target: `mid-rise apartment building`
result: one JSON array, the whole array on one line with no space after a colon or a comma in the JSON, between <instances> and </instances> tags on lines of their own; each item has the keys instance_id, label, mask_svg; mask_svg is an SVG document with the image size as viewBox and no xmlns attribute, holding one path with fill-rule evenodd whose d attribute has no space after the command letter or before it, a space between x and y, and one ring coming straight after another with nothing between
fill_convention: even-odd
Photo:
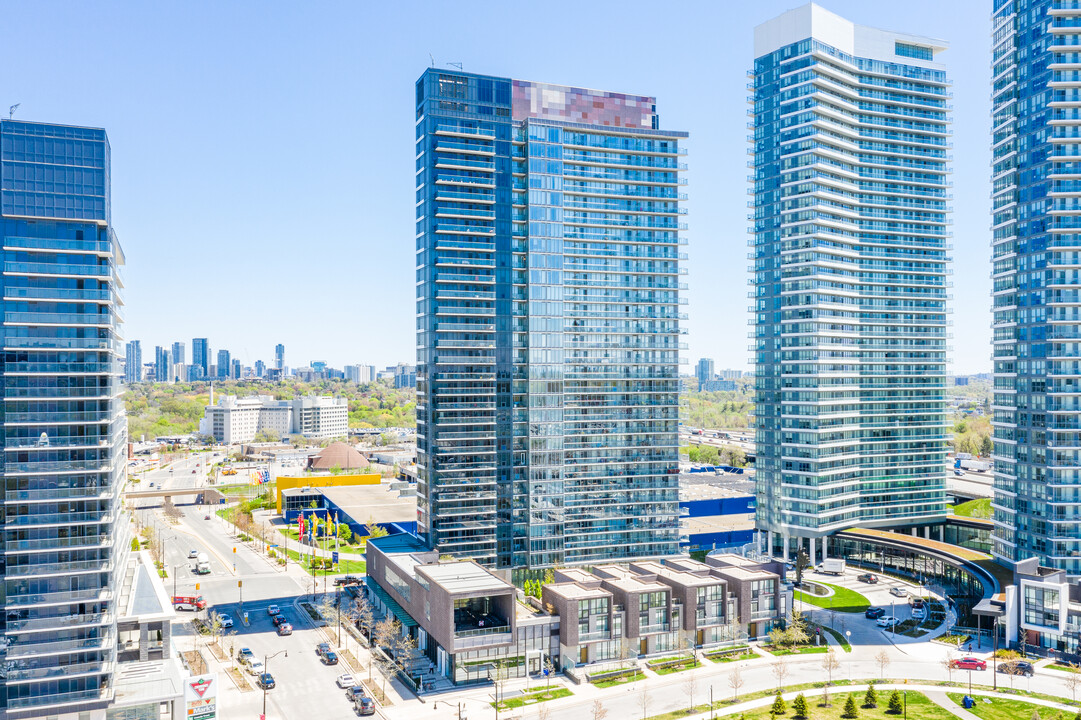
<instances>
[{"instance_id":1,"label":"mid-rise apartment building","mask_svg":"<svg viewBox=\"0 0 1081 720\"><path fill-rule=\"evenodd\" d=\"M0 595L0 632L4 672L0 687L0 716L14 720L49 717L105 719L107 708L121 697L118 648L131 636L118 634L118 613L124 613L137 570L130 548L130 524L124 516L121 495L127 469L127 431L122 394L120 314L124 254L111 223L110 144L103 129L0 119L0 233L4 255L3 390L4 510L0 524L3 535L3 591ZM148 677L166 666L146 667ZM149 703L157 718L158 701Z\"/></svg>"},{"instance_id":2,"label":"mid-rise apartment building","mask_svg":"<svg viewBox=\"0 0 1081 720\"><path fill-rule=\"evenodd\" d=\"M655 98L434 69L426 70L416 84L416 147L418 336L417 381L419 532L432 547L497 568L533 568L668 555L678 552L678 375L680 343L682 193L686 133L661 130Z\"/></svg>"},{"instance_id":3,"label":"mid-rise apartment building","mask_svg":"<svg viewBox=\"0 0 1081 720\"><path fill-rule=\"evenodd\" d=\"M699 387L705 383L714 379L715 374L714 367L714 360L709 358L701 358L697 364L695 374L699 382Z\"/></svg>"},{"instance_id":4,"label":"mid-rise apartment building","mask_svg":"<svg viewBox=\"0 0 1081 720\"><path fill-rule=\"evenodd\" d=\"M143 381L143 372L141 342L137 340L133 340L128 342L126 346L125 363L125 382L129 384Z\"/></svg>"},{"instance_id":5,"label":"mid-rise apartment building","mask_svg":"<svg viewBox=\"0 0 1081 720\"><path fill-rule=\"evenodd\" d=\"M199 427L200 434L211 436L225 444L251 442L261 431L280 437L291 434L303 434L306 438L320 440L346 436L348 432L348 400L326 396L311 396L287 400L277 400L269 396L251 396L239 398L232 395L222 395L216 405L208 405Z\"/></svg>"},{"instance_id":6,"label":"mid-rise apartment building","mask_svg":"<svg viewBox=\"0 0 1081 720\"><path fill-rule=\"evenodd\" d=\"M994 523L992 554L1011 566L1029 558L1077 577L1081 572L1081 392L1078 385L1081 363L1081 216L1076 212L1081 205L1081 75L1077 46L1081 41L1081 6L1062 0L995 0L993 21L992 150L993 335Z\"/></svg>"},{"instance_id":7,"label":"mid-rise apartment building","mask_svg":"<svg viewBox=\"0 0 1081 720\"><path fill-rule=\"evenodd\" d=\"M756 27L752 84L754 211L752 249L754 279L757 520L773 552L807 548L813 559L829 534L848 527L904 528L943 521L946 514L946 460L949 428L945 396L949 229L950 92L945 70L937 56L946 48L939 40L860 26L810 3Z\"/></svg>"}]
</instances>

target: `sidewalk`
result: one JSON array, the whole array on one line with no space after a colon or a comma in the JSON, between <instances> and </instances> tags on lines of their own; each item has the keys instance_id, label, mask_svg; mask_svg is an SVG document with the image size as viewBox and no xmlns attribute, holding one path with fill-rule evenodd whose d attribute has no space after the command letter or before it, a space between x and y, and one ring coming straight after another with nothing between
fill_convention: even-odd
<instances>
[{"instance_id":1,"label":"sidewalk","mask_svg":"<svg viewBox=\"0 0 1081 720\"><path fill-rule=\"evenodd\" d=\"M952 714L965 720L981 720L978 716L959 706L950 699L945 692L929 692L925 694L931 702L946 710Z\"/></svg>"}]
</instances>

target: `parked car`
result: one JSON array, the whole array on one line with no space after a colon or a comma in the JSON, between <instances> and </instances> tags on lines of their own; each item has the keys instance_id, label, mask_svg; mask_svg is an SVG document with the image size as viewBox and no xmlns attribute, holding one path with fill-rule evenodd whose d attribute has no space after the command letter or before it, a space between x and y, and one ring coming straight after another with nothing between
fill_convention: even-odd
<instances>
[{"instance_id":1,"label":"parked car","mask_svg":"<svg viewBox=\"0 0 1081 720\"><path fill-rule=\"evenodd\" d=\"M1034 667L1032 663L1025 661L1009 661L998 664L997 671L1000 673L1030 677L1034 675Z\"/></svg>"},{"instance_id":2,"label":"parked car","mask_svg":"<svg viewBox=\"0 0 1081 720\"><path fill-rule=\"evenodd\" d=\"M366 696L366 691L361 685L355 685L352 687L347 689L346 694L348 699L354 703L359 699Z\"/></svg>"},{"instance_id":3,"label":"parked car","mask_svg":"<svg viewBox=\"0 0 1081 720\"><path fill-rule=\"evenodd\" d=\"M254 653L250 649L245 647L238 650L237 659L241 665L245 665L254 660Z\"/></svg>"},{"instance_id":4,"label":"parked car","mask_svg":"<svg viewBox=\"0 0 1081 720\"><path fill-rule=\"evenodd\" d=\"M911 617L917 620L921 620L925 619L926 615L926 611L925 607L921 605L922 606L915 606L912 608Z\"/></svg>"},{"instance_id":5,"label":"parked car","mask_svg":"<svg viewBox=\"0 0 1081 720\"><path fill-rule=\"evenodd\" d=\"M247 669L250 675L258 677L264 673L264 666L263 661L253 660L247 665Z\"/></svg>"},{"instance_id":6,"label":"parked car","mask_svg":"<svg viewBox=\"0 0 1081 720\"><path fill-rule=\"evenodd\" d=\"M222 629L232 628L234 624L232 616L228 615L219 615L219 622Z\"/></svg>"},{"instance_id":7,"label":"parked car","mask_svg":"<svg viewBox=\"0 0 1081 720\"><path fill-rule=\"evenodd\" d=\"M341 674L336 679L336 683L339 688L347 690L354 687L356 684L352 675L350 674Z\"/></svg>"},{"instance_id":8,"label":"parked car","mask_svg":"<svg viewBox=\"0 0 1081 720\"><path fill-rule=\"evenodd\" d=\"M204 517L204 520L210 520L211 518L212 517L208 514L207 513Z\"/></svg>"},{"instance_id":9,"label":"parked car","mask_svg":"<svg viewBox=\"0 0 1081 720\"><path fill-rule=\"evenodd\" d=\"M322 656L324 664L329 665L336 665L338 662L338 657L336 653L332 651L329 651Z\"/></svg>"},{"instance_id":10,"label":"parked car","mask_svg":"<svg viewBox=\"0 0 1081 720\"><path fill-rule=\"evenodd\" d=\"M375 705L373 699L365 695L363 695L354 700L354 709L360 716L369 716L375 714Z\"/></svg>"},{"instance_id":11,"label":"parked car","mask_svg":"<svg viewBox=\"0 0 1081 720\"><path fill-rule=\"evenodd\" d=\"M903 598L908 596L908 591L903 588L899 587L892 587L889 591L892 596Z\"/></svg>"},{"instance_id":12,"label":"parked car","mask_svg":"<svg viewBox=\"0 0 1081 720\"><path fill-rule=\"evenodd\" d=\"M260 688L265 689L270 689L274 688L276 684L272 674L268 673L261 673L257 681Z\"/></svg>"},{"instance_id":13,"label":"parked car","mask_svg":"<svg viewBox=\"0 0 1081 720\"><path fill-rule=\"evenodd\" d=\"M199 551L195 549L190 549L188 555L188 559L193 559L198 557L199 553Z\"/></svg>"},{"instance_id":14,"label":"parked car","mask_svg":"<svg viewBox=\"0 0 1081 720\"><path fill-rule=\"evenodd\" d=\"M326 653L331 652L331 647L329 643L323 642L325 643L319 643L316 647L316 652L318 656L323 657Z\"/></svg>"},{"instance_id":15,"label":"parked car","mask_svg":"<svg viewBox=\"0 0 1081 720\"><path fill-rule=\"evenodd\" d=\"M877 621L878 627L889 628L896 624L899 620L895 617L890 615L882 615Z\"/></svg>"},{"instance_id":16,"label":"parked car","mask_svg":"<svg viewBox=\"0 0 1081 720\"><path fill-rule=\"evenodd\" d=\"M291 635L293 631L293 626L288 623L283 623L277 627L277 632L279 636L284 636Z\"/></svg>"},{"instance_id":17,"label":"parked car","mask_svg":"<svg viewBox=\"0 0 1081 720\"><path fill-rule=\"evenodd\" d=\"M347 575L342 577L338 577L334 579L334 585L337 586L359 584L360 580L358 577L351 575Z\"/></svg>"},{"instance_id":18,"label":"parked car","mask_svg":"<svg viewBox=\"0 0 1081 720\"><path fill-rule=\"evenodd\" d=\"M276 605L273 604L268 606L267 611L268 615L272 617L280 614L280 608Z\"/></svg>"},{"instance_id":19,"label":"parked car","mask_svg":"<svg viewBox=\"0 0 1081 720\"><path fill-rule=\"evenodd\" d=\"M874 584L878 583L878 579L875 575L868 573L858 575L857 579L862 582L870 584Z\"/></svg>"},{"instance_id":20,"label":"parked car","mask_svg":"<svg viewBox=\"0 0 1081 720\"><path fill-rule=\"evenodd\" d=\"M962 658L951 661L951 665L956 669L981 670L985 670L987 665L986 661L973 657L962 657Z\"/></svg>"},{"instance_id":21,"label":"parked car","mask_svg":"<svg viewBox=\"0 0 1081 720\"><path fill-rule=\"evenodd\" d=\"M277 627L288 622L285 616L281 614L274 616L272 620L273 624Z\"/></svg>"},{"instance_id":22,"label":"parked car","mask_svg":"<svg viewBox=\"0 0 1081 720\"><path fill-rule=\"evenodd\" d=\"M878 607L869 607L865 612L865 617L869 619L877 619L881 617L885 614L884 608Z\"/></svg>"}]
</instances>

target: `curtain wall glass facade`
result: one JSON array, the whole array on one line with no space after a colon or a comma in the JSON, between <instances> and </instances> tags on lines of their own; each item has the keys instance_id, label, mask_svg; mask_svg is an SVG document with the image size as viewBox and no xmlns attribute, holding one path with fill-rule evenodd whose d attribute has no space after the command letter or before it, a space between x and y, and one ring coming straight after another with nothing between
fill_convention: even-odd
<instances>
[{"instance_id":1,"label":"curtain wall glass facade","mask_svg":"<svg viewBox=\"0 0 1081 720\"><path fill-rule=\"evenodd\" d=\"M755 60L752 83L754 212L752 250L754 281L757 525L782 537L815 538L852 526L900 526L941 521L946 515L945 482L948 426L945 394L947 319L949 96L947 79L940 65L911 59L913 46L926 54L943 49L938 42L905 36L905 43L893 43L889 33L848 23L812 5L790 13L806 13L806 37L768 22L756 32L756 42L771 46ZM848 44L871 34L880 57L855 56L815 37L819 13L829 15L825 28L849 27Z\"/></svg>"},{"instance_id":2,"label":"curtain wall glass facade","mask_svg":"<svg viewBox=\"0 0 1081 720\"><path fill-rule=\"evenodd\" d=\"M654 99L431 69L416 84L416 118L419 532L437 549L499 568L528 568L670 554L678 551L678 378L683 230L681 192L685 133L659 131Z\"/></svg>"},{"instance_id":3,"label":"curtain wall glass facade","mask_svg":"<svg viewBox=\"0 0 1081 720\"><path fill-rule=\"evenodd\" d=\"M0 467L4 480L4 502L0 525L3 535L3 595L0 599L1 660L7 672L0 682L0 715L10 718L41 717L105 707L110 698L116 651L116 592L129 555L128 523L120 521L120 495L126 472L126 423L122 400L119 325L122 251L110 225L110 148L104 130L0 120L0 238L3 244L3 401L0 411L5 443Z\"/></svg>"}]
</instances>

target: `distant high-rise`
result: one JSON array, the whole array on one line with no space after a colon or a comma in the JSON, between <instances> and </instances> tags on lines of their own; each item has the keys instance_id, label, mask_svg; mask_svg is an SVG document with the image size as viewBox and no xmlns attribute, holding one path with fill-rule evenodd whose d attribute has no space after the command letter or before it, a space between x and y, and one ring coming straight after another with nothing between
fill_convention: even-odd
<instances>
[{"instance_id":1,"label":"distant high-rise","mask_svg":"<svg viewBox=\"0 0 1081 720\"><path fill-rule=\"evenodd\" d=\"M4 248L3 403L5 509L0 524L4 540L0 618L3 676L0 680L0 717L12 720L35 718L104 718L120 682L117 663L125 644L117 629L118 613L125 612L123 579L136 574L130 549L130 528L121 497L127 470L127 429L119 379L121 281L118 274L125 257L111 223L110 145L103 129L0 119L0 239ZM133 340L135 357L128 353L128 372L141 368L139 343ZM149 694L146 699L157 718L158 702Z\"/></svg>"},{"instance_id":2,"label":"distant high-rise","mask_svg":"<svg viewBox=\"0 0 1081 720\"><path fill-rule=\"evenodd\" d=\"M374 367L370 365L349 365L344 368L345 379L357 383L364 383L373 382L375 373Z\"/></svg>"},{"instance_id":3,"label":"distant high-rise","mask_svg":"<svg viewBox=\"0 0 1081 720\"><path fill-rule=\"evenodd\" d=\"M713 359L705 358L701 358L696 367L696 375L700 386L714 378L714 369L715 367Z\"/></svg>"},{"instance_id":4,"label":"distant high-rise","mask_svg":"<svg viewBox=\"0 0 1081 720\"><path fill-rule=\"evenodd\" d=\"M231 372L231 359L229 351L224 349L217 352L216 374L219 379L225 379L229 377Z\"/></svg>"},{"instance_id":5,"label":"distant high-rise","mask_svg":"<svg viewBox=\"0 0 1081 720\"><path fill-rule=\"evenodd\" d=\"M416 82L418 306L418 531L435 549L499 568L543 568L567 564L607 562L678 553L678 444L679 400L681 192L685 133L660 130L654 98L523 81L432 68Z\"/></svg>"},{"instance_id":6,"label":"distant high-rise","mask_svg":"<svg viewBox=\"0 0 1081 720\"><path fill-rule=\"evenodd\" d=\"M755 334L757 525L768 534L770 552L808 549L814 563L819 538L849 527L908 528L942 522L946 516L946 457L948 449L945 385L948 222L949 82L936 56L946 48L941 41L857 25L810 3L756 27L753 89Z\"/></svg>"},{"instance_id":7,"label":"distant high-rise","mask_svg":"<svg viewBox=\"0 0 1081 720\"><path fill-rule=\"evenodd\" d=\"M160 346L155 346L155 380L159 382L168 382L171 378L171 367L169 350Z\"/></svg>"},{"instance_id":8,"label":"distant high-rise","mask_svg":"<svg viewBox=\"0 0 1081 720\"><path fill-rule=\"evenodd\" d=\"M266 367L265 363L261 360L256 360L254 364L254 368L255 376L262 379L265 375Z\"/></svg>"},{"instance_id":9,"label":"distant high-rise","mask_svg":"<svg viewBox=\"0 0 1081 720\"><path fill-rule=\"evenodd\" d=\"M275 363L274 367L280 370L284 370L285 366L284 358L285 356L285 348L284 344L277 344L275 347Z\"/></svg>"},{"instance_id":10,"label":"distant high-rise","mask_svg":"<svg viewBox=\"0 0 1081 720\"><path fill-rule=\"evenodd\" d=\"M186 346L184 342L174 342L172 345L171 359L174 364L186 364Z\"/></svg>"},{"instance_id":11,"label":"distant high-rise","mask_svg":"<svg viewBox=\"0 0 1081 720\"><path fill-rule=\"evenodd\" d=\"M126 345L125 370L125 379L126 383L130 384L142 381L143 375L141 344L140 340L131 340Z\"/></svg>"},{"instance_id":12,"label":"distant high-rise","mask_svg":"<svg viewBox=\"0 0 1081 720\"><path fill-rule=\"evenodd\" d=\"M240 379L242 374L242 365L240 359L233 359L231 367L231 377L234 379Z\"/></svg>"},{"instance_id":13,"label":"distant high-rise","mask_svg":"<svg viewBox=\"0 0 1081 720\"><path fill-rule=\"evenodd\" d=\"M1081 576L1081 450L1081 402L1078 377L1081 373L1081 275L1081 215L1081 73L1081 6L1066 0L995 1L993 18L992 115L993 390L994 476L992 555L1011 565L1035 556L1041 564ZM1030 621L1030 633L1040 626L1066 622L1066 592L1033 587L1029 607L1042 607L1047 592L1048 613ZM1076 635L1068 630L1067 651L1076 652Z\"/></svg>"},{"instance_id":14,"label":"distant high-rise","mask_svg":"<svg viewBox=\"0 0 1081 720\"><path fill-rule=\"evenodd\" d=\"M192 365L201 368L201 378L209 378L211 361L209 344L207 338L193 338L192 343Z\"/></svg>"}]
</instances>

